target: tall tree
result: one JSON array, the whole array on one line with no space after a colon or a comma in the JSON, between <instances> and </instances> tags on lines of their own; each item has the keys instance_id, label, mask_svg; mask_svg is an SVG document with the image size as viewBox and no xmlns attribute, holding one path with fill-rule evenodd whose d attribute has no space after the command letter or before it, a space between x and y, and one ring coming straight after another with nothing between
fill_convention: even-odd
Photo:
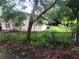
<instances>
[{"instance_id":1,"label":"tall tree","mask_svg":"<svg viewBox=\"0 0 79 59\"><path fill-rule=\"evenodd\" d=\"M28 28L27 35L27 43L30 44L30 38L32 26L35 18L34 19L36 9L37 9L38 0L33 0L33 8L30 16ZM25 42L26 44L26 41Z\"/></svg>"},{"instance_id":2,"label":"tall tree","mask_svg":"<svg viewBox=\"0 0 79 59\"><path fill-rule=\"evenodd\" d=\"M34 22L42 17L42 15L43 15L49 10L53 7L54 7L55 3L56 5L57 0L53 1L55 2L49 6L47 7L49 8L47 8L39 14L40 15L35 18L34 15L35 17L35 13L37 10L37 6L39 2L39 0L33 0L33 7L30 17L28 29L27 36L27 40L28 44L30 44L31 40L30 42L31 29ZM47 5L46 4L42 2L45 2L40 0L40 3L43 3L43 5ZM24 42L25 44L26 42L27 41ZM46 1L48 0L44 0Z\"/></svg>"},{"instance_id":3,"label":"tall tree","mask_svg":"<svg viewBox=\"0 0 79 59\"><path fill-rule=\"evenodd\" d=\"M76 43L78 46L79 42L79 26L78 28L79 24L79 0L69 0L67 4L68 7L71 8L74 14L74 15L77 19L77 25L76 38Z\"/></svg>"}]
</instances>

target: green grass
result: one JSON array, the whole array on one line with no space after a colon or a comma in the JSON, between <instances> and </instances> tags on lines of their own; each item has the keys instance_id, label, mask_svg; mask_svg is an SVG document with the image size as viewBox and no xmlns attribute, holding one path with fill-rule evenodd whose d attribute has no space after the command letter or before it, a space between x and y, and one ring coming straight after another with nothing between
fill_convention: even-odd
<instances>
[{"instance_id":1,"label":"green grass","mask_svg":"<svg viewBox=\"0 0 79 59\"><path fill-rule=\"evenodd\" d=\"M0 32L0 41L3 40L25 40L26 38L26 33L22 32Z\"/></svg>"},{"instance_id":2,"label":"green grass","mask_svg":"<svg viewBox=\"0 0 79 59\"><path fill-rule=\"evenodd\" d=\"M61 43L65 43L63 44L70 43L71 34L68 32L48 32L44 31L42 32L32 32L31 35L31 44L34 46L39 46L37 45L41 46L39 45L44 46L54 45L60 42ZM1 33L0 31L0 41L4 40L2 41L9 40L13 40L22 41L26 40L26 37L27 33L26 32L22 33L24 32L15 32Z\"/></svg>"},{"instance_id":3,"label":"green grass","mask_svg":"<svg viewBox=\"0 0 79 59\"><path fill-rule=\"evenodd\" d=\"M51 45L56 45L57 43L61 43L66 44L71 42L71 33L69 32L46 32L42 31L44 32L37 32L36 34L32 34L31 37L32 42L31 40L32 45L43 45L45 46L48 45L46 46Z\"/></svg>"},{"instance_id":4,"label":"green grass","mask_svg":"<svg viewBox=\"0 0 79 59\"><path fill-rule=\"evenodd\" d=\"M31 45L36 46L47 46L56 45L57 43L61 43L66 44L71 42L71 32L70 34L71 30L66 27L60 26L52 26L54 27L49 27L51 28L41 32L32 32L31 35ZM5 40L13 40L22 41L26 40L27 36L26 38L27 34L27 32L0 32L0 41Z\"/></svg>"},{"instance_id":5,"label":"green grass","mask_svg":"<svg viewBox=\"0 0 79 59\"><path fill-rule=\"evenodd\" d=\"M45 31L56 32L71 32L71 29L70 29L65 26L51 26L50 28L45 30Z\"/></svg>"}]
</instances>

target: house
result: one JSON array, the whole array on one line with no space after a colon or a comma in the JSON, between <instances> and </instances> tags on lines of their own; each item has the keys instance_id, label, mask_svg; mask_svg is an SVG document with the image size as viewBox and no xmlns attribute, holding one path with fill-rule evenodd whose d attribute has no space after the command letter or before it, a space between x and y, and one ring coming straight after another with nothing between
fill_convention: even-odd
<instances>
[{"instance_id":1,"label":"house","mask_svg":"<svg viewBox=\"0 0 79 59\"><path fill-rule=\"evenodd\" d=\"M11 20L7 22L3 21L0 22L0 30L11 31L15 30L18 31L27 31L28 27L29 21L30 16L28 14L26 17L26 20L23 21L24 25L22 26L17 27L14 22L11 21ZM47 27L47 25L43 24L41 25L37 25L35 22L32 27L32 30L30 31L42 31L46 29Z\"/></svg>"}]
</instances>

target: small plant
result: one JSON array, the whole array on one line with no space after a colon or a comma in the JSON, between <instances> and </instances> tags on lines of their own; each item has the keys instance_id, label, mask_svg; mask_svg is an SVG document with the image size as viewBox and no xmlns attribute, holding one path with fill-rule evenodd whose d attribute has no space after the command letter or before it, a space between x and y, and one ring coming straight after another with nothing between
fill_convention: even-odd
<instances>
[{"instance_id":1,"label":"small plant","mask_svg":"<svg viewBox=\"0 0 79 59\"><path fill-rule=\"evenodd\" d=\"M22 40L26 39L26 34L21 32L10 32L6 33L0 33L0 41L5 40Z\"/></svg>"},{"instance_id":2,"label":"small plant","mask_svg":"<svg viewBox=\"0 0 79 59\"><path fill-rule=\"evenodd\" d=\"M79 53L79 47L75 47L75 48L70 49L75 52Z\"/></svg>"}]
</instances>

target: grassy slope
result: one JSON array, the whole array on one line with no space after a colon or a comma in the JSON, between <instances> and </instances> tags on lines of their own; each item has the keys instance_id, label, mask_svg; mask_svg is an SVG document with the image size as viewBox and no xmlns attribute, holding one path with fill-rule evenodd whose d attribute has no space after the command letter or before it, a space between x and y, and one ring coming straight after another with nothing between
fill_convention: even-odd
<instances>
[{"instance_id":1,"label":"grassy slope","mask_svg":"<svg viewBox=\"0 0 79 59\"><path fill-rule=\"evenodd\" d=\"M65 26L51 26L50 29L46 29L45 31L56 32L71 32L70 28L68 28Z\"/></svg>"},{"instance_id":2,"label":"grassy slope","mask_svg":"<svg viewBox=\"0 0 79 59\"><path fill-rule=\"evenodd\" d=\"M31 35L31 44L34 45L41 45L39 44L44 45L49 45L54 44L58 42L68 43L70 40L71 36L70 32L72 31L66 27L58 26L52 26L54 27L49 27L51 28L41 32L32 32ZM26 37L27 33L25 32L12 32L4 33L0 32L0 38L1 42L3 40L19 40L17 41L21 40L20 41L26 40Z\"/></svg>"}]
</instances>

